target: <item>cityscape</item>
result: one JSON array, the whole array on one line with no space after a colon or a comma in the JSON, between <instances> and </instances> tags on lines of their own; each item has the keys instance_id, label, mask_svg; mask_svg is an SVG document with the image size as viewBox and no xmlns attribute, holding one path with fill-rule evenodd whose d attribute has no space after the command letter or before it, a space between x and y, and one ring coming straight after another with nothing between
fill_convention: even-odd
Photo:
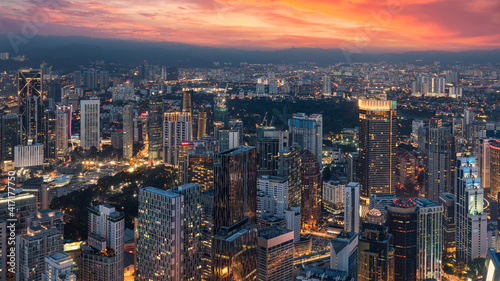
<instances>
[{"instance_id":1,"label":"cityscape","mask_svg":"<svg viewBox=\"0 0 500 281\"><path fill-rule=\"evenodd\" d=\"M495 1L429 0L408 3L397 1L245 1L201 0L152 2L67 0L21 1L0 4L0 246L0 280L33 281L374 281L500 281L500 43L498 37L500 6Z\"/></svg>"}]
</instances>

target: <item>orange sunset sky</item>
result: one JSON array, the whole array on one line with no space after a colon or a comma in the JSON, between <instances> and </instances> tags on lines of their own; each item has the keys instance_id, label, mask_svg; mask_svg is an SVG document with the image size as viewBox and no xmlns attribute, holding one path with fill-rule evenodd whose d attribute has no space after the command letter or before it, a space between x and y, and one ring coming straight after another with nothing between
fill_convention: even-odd
<instances>
[{"instance_id":1,"label":"orange sunset sky","mask_svg":"<svg viewBox=\"0 0 500 281\"><path fill-rule=\"evenodd\" d=\"M155 0L0 0L0 33L20 33L24 31L38 35L77 35L104 38L114 38L151 41L179 42L199 45L233 47L248 49L279 49L293 47L341 48L347 46L364 51L450 50L491 49L500 48L500 0L494 0L330 0L277 0L273 1L255 0L185 0L181 1Z\"/></svg>"}]
</instances>

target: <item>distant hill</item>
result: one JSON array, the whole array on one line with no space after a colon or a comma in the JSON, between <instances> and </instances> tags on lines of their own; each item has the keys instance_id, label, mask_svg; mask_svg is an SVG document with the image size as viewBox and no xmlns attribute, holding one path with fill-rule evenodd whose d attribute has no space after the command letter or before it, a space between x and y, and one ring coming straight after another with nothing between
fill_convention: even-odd
<instances>
[{"instance_id":1,"label":"distant hill","mask_svg":"<svg viewBox=\"0 0 500 281\"><path fill-rule=\"evenodd\" d=\"M31 60L25 62L5 61L0 61L0 70L8 70L23 67L35 67L44 61L56 69L67 71L74 69L81 65L88 65L90 61L103 60L107 63L113 63L129 65L139 64L145 60L152 64L157 64L183 66L212 66L214 61L237 64L241 62L256 63L290 63L311 62L325 65L346 62L350 62L346 59L346 55L341 49L295 48L268 51L264 50L245 50L233 48L219 48L167 42L141 42L126 40L93 38L76 36L39 36L29 39L28 43L19 45L19 51L16 55L6 35L0 35L0 52L9 52L11 57L18 55L24 55ZM434 51L424 51L397 53L369 53L347 54L351 62L375 62L384 61L396 63L401 62L406 62L418 64L431 64L435 61L439 61L443 64L470 63L484 64L489 63L495 64L500 63L500 49L494 50L477 50L458 52Z\"/></svg>"}]
</instances>

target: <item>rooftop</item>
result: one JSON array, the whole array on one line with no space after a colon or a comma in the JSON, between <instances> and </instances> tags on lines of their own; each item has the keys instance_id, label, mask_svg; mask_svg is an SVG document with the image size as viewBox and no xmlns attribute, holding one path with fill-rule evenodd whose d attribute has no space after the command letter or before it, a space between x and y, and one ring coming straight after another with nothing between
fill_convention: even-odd
<instances>
[{"instance_id":1,"label":"rooftop","mask_svg":"<svg viewBox=\"0 0 500 281\"><path fill-rule=\"evenodd\" d=\"M260 230L259 229L258 236L263 238L266 239L271 239L282 235L288 233L292 231L284 228L278 227L280 226L273 225Z\"/></svg>"},{"instance_id":2,"label":"rooftop","mask_svg":"<svg viewBox=\"0 0 500 281\"><path fill-rule=\"evenodd\" d=\"M142 190L159 195L171 198L175 198L180 196L182 196L178 194L171 191L162 190L154 187L144 187L146 188L142 188Z\"/></svg>"}]
</instances>

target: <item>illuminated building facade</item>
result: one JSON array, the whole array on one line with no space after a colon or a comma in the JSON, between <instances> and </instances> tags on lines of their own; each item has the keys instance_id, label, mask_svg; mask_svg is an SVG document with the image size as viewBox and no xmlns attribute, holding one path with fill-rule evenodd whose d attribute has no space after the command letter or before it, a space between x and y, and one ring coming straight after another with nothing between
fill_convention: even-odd
<instances>
[{"instance_id":1,"label":"illuminated building facade","mask_svg":"<svg viewBox=\"0 0 500 281\"><path fill-rule=\"evenodd\" d=\"M149 100L147 122L148 144L148 158L155 161L162 159L162 153L164 137L163 136L163 101L162 97L158 91L152 91L150 94Z\"/></svg>"},{"instance_id":2,"label":"illuminated building facade","mask_svg":"<svg viewBox=\"0 0 500 281\"><path fill-rule=\"evenodd\" d=\"M359 203L360 205L360 184L355 182L350 182L345 186L344 199L344 231L349 232L355 233L359 233L359 222L360 216L359 212L360 208Z\"/></svg>"},{"instance_id":3,"label":"illuminated building facade","mask_svg":"<svg viewBox=\"0 0 500 281\"><path fill-rule=\"evenodd\" d=\"M49 228L42 226L31 226L27 228L25 233L17 238L16 246L18 255L17 260L16 281L29 280L41 280L45 267L45 257L63 251L61 235L58 229L54 227Z\"/></svg>"},{"instance_id":4,"label":"illuminated building facade","mask_svg":"<svg viewBox=\"0 0 500 281\"><path fill-rule=\"evenodd\" d=\"M184 112L166 112L164 115L163 144L164 148L164 154L163 159L165 163L172 165L179 166L179 155L180 147L183 142L188 142L192 140L191 123L191 114Z\"/></svg>"},{"instance_id":5,"label":"illuminated building facade","mask_svg":"<svg viewBox=\"0 0 500 281\"><path fill-rule=\"evenodd\" d=\"M202 254L201 258L202 274L202 280L207 281L212 280L212 239L214 236L214 220L213 216L214 198L214 189L202 191L201 197L202 215L201 238L201 250Z\"/></svg>"},{"instance_id":6,"label":"illuminated building facade","mask_svg":"<svg viewBox=\"0 0 500 281\"><path fill-rule=\"evenodd\" d=\"M490 149L489 166L490 170L489 174L490 178L490 193L493 198L496 198L500 190L500 140L490 141Z\"/></svg>"},{"instance_id":7,"label":"illuminated building facade","mask_svg":"<svg viewBox=\"0 0 500 281\"><path fill-rule=\"evenodd\" d=\"M363 197L368 197L375 193L395 193L396 185L396 151L397 135L396 102L388 100L371 100L359 99L359 116L360 120L359 135L359 169L358 176L361 186L361 193Z\"/></svg>"},{"instance_id":8,"label":"illuminated building facade","mask_svg":"<svg viewBox=\"0 0 500 281\"><path fill-rule=\"evenodd\" d=\"M323 119L321 114L315 114L308 116L303 113L298 113L293 115L293 118L288 120L289 130L292 142L298 143L304 150L308 150L315 155L318 162L321 166L322 160L323 132Z\"/></svg>"},{"instance_id":9,"label":"illuminated building facade","mask_svg":"<svg viewBox=\"0 0 500 281\"><path fill-rule=\"evenodd\" d=\"M427 179L427 198L435 201L439 200L439 195L444 192L453 192L455 176L455 160L456 156L455 137L451 134L451 130L449 127L433 126L431 121L431 127L427 129L428 134L427 149L426 151L428 156Z\"/></svg>"},{"instance_id":10,"label":"illuminated building facade","mask_svg":"<svg viewBox=\"0 0 500 281\"><path fill-rule=\"evenodd\" d=\"M56 113L56 153L58 158L63 158L67 155L68 151L68 141L70 138L70 136L68 136L68 117L66 112L58 110Z\"/></svg>"},{"instance_id":11,"label":"illuminated building facade","mask_svg":"<svg viewBox=\"0 0 500 281\"><path fill-rule=\"evenodd\" d=\"M214 155L212 151L206 150L204 146L197 146L194 151L190 151L187 156L187 178L185 182L198 184L202 186L204 191L206 191L214 188Z\"/></svg>"},{"instance_id":12,"label":"illuminated building facade","mask_svg":"<svg viewBox=\"0 0 500 281\"><path fill-rule=\"evenodd\" d=\"M43 87L42 70L30 69L28 70L18 70L18 79L17 83L18 87L18 111L21 116L21 139L23 145L43 143L43 116L44 112L43 105Z\"/></svg>"},{"instance_id":13,"label":"illuminated building facade","mask_svg":"<svg viewBox=\"0 0 500 281\"><path fill-rule=\"evenodd\" d=\"M394 281L394 249L391 244L392 242L392 236L389 232L384 215L378 209L372 209L368 212L366 222L363 223L361 227L361 233L359 238L358 255L358 281L380 281L385 280L390 281Z\"/></svg>"},{"instance_id":14,"label":"illuminated building facade","mask_svg":"<svg viewBox=\"0 0 500 281\"><path fill-rule=\"evenodd\" d=\"M100 148L100 100L82 100L80 106L81 119L80 120L80 127L81 131L80 135L81 147L86 150L94 147L99 150Z\"/></svg>"},{"instance_id":15,"label":"illuminated building facade","mask_svg":"<svg viewBox=\"0 0 500 281\"><path fill-rule=\"evenodd\" d=\"M258 234L257 251L258 262L257 271L257 280L268 281L284 281L293 280L293 271L294 267L293 263L294 249L294 238L293 231L276 226L269 226L269 227L259 230Z\"/></svg>"},{"instance_id":16,"label":"illuminated building facade","mask_svg":"<svg viewBox=\"0 0 500 281\"><path fill-rule=\"evenodd\" d=\"M80 245L80 261L79 280L87 281L94 280L124 280L124 244L125 216L123 212L118 212L108 204L104 204L89 208L89 231L88 240Z\"/></svg>"},{"instance_id":17,"label":"illuminated building facade","mask_svg":"<svg viewBox=\"0 0 500 281\"><path fill-rule=\"evenodd\" d=\"M443 257L455 257L456 245L455 243L456 237L455 207L456 203L455 194L449 193L442 193L439 198L439 202L443 207Z\"/></svg>"},{"instance_id":18,"label":"illuminated building facade","mask_svg":"<svg viewBox=\"0 0 500 281\"><path fill-rule=\"evenodd\" d=\"M417 202L418 210L418 234L417 238L418 258L418 267L417 276L418 280L425 280L430 279L441 280L443 241L443 206L437 202L426 198L418 198L414 200Z\"/></svg>"},{"instance_id":19,"label":"illuminated building facade","mask_svg":"<svg viewBox=\"0 0 500 281\"><path fill-rule=\"evenodd\" d=\"M196 135L198 140L200 140L205 136L208 134L207 131L207 125L208 121L207 112L203 111L199 111L198 114L198 120L197 133Z\"/></svg>"},{"instance_id":20,"label":"illuminated building facade","mask_svg":"<svg viewBox=\"0 0 500 281\"><path fill-rule=\"evenodd\" d=\"M386 209L387 225L390 233L393 237L393 245L395 250L394 255L394 281L417 281L417 247L418 225L418 209L415 201L408 199L395 199Z\"/></svg>"},{"instance_id":21,"label":"illuminated building facade","mask_svg":"<svg viewBox=\"0 0 500 281\"><path fill-rule=\"evenodd\" d=\"M301 157L300 174L302 191L301 198L302 203L301 205L302 227L304 229L317 229L318 225L318 220L321 213L321 188L322 182L320 170L320 165L315 155L309 151L306 150Z\"/></svg>"},{"instance_id":22,"label":"illuminated building facade","mask_svg":"<svg viewBox=\"0 0 500 281\"><path fill-rule=\"evenodd\" d=\"M456 236L456 259L466 263L476 258L486 256L487 248L487 216L484 211L484 190L480 184L481 180L479 176L478 168L474 157L457 157L457 177L455 190L456 204L455 215L457 235Z\"/></svg>"},{"instance_id":23,"label":"illuminated building facade","mask_svg":"<svg viewBox=\"0 0 500 281\"><path fill-rule=\"evenodd\" d=\"M133 128L133 119L134 117L133 106L132 104L128 104L124 106L123 111L123 158L131 158L133 155L134 131Z\"/></svg>"},{"instance_id":24,"label":"illuminated building facade","mask_svg":"<svg viewBox=\"0 0 500 281\"><path fill-rule=\"evenodd\" d=\"M1 129L0 127L1 133L0 145L1 149L0 154L0 159L4 165L8 162L13 163L14 161L14 147L20 144L21 136L21 120L19 114L12 113L1 116Z\"/></svg>"},{"instance_id":25,"label":"illuminated building facade","mask_svg":"<svg viewBox=\"0 0 500 281\"><path fill-rule=\"evenodd\" d=\"M42 275L42 281L76 281L76 275L72 272L73 268L73 260L69 258L68 254L64 252L59 252L46 257L45 258L45 271Z\"/></svg>"}]
</instances>

